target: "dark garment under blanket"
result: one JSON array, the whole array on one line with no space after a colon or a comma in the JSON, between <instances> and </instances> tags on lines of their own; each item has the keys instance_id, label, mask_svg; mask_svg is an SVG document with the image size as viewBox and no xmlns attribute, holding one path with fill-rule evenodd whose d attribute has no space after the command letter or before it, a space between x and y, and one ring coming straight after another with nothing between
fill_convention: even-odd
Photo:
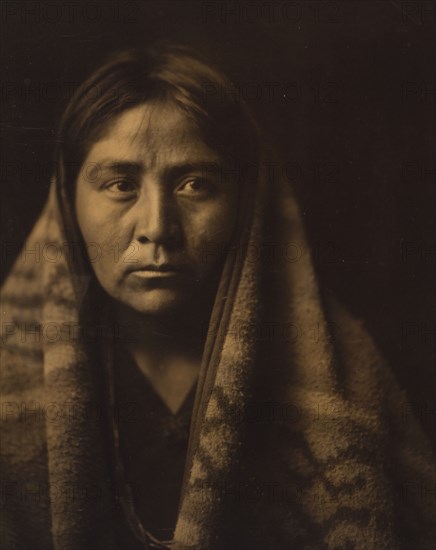
<instances>
[{"instance_id":1,"label":"dark garment under blanket","mask_svg":"<svg viewBox=\"0 0 436 550\"><path fill-rule=\"evenodd\" d=\"M152 386L136 365L128 352L118 347L115 362L115 389L116 405L120 443L120 454L124 467L126 480L131 489L136 514L146 530L160 540L171 539L175 529L188 443L189 430L196 385L194 384L177 413L172 413Z\"/></svg>"}]
</instances>

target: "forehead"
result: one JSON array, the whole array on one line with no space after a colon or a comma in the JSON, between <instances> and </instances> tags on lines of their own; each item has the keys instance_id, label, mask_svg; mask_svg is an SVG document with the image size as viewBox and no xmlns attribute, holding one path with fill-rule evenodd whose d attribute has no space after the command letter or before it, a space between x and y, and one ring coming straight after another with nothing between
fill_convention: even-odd
<instances>
[{"instance_id":1,"label":"forehead","mask_svg":"<svg viewBox=\"0 0 436 550\"><path fill-rule=\"evenodd\" d=\"M185 159L213 162L219 160L219 154L206 145L195 122L174 105L170 104L143 104L126 111L115 117L106 127L99 140L92 145L88 154L88 158L96 162L100 159L107 158L117 158L121 160L129 160L153 165L174 159L180 160Z\"/></svg>"}]
</instances>

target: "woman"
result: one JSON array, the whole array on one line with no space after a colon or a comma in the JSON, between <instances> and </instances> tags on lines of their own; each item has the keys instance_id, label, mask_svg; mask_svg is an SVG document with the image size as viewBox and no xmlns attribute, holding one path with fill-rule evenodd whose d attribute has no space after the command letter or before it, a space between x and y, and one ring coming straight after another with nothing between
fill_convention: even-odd
<instances>
[{"instance_id":1,"label":"woman","mask_svg":"<svg viewBox=\"0 0 436 550\"><path fill-rule=\"evenodd\" d=\"M415 490L407 491L408 483L427 488L433 478L433 461L425 438L416 420L401 421L401 405L407 402L363 327L318 287L293 192L270 161L254 120L225 76L183 48L164 48L145 53L130 51L113 57L76 92L65 112L57 138L56 171L48 203L11 272L2 293L3 334L2 385L5 398L3 441L5 461L4 517L6 548L104 549L115 548L235 549L335 548L431 548L434 503Z\"/></svg>"}]
</instances>

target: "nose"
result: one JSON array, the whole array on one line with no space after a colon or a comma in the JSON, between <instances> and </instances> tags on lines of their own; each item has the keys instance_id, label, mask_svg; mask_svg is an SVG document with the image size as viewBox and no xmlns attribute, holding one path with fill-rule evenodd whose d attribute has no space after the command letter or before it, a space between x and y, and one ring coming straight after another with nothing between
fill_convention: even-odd
<instances>
[{"instance_id":1,"label":"nose","mask_svg":"<svg viewBox=\"0 0 436 550\"><path fill-rule=\"evenodd\" d=\"M142 192L140 197L134 206L135 226L135 240L143 244L149 242L157 244L173 245L177 243L181 240L181 229L176 202L162 189L157 186L153 186L146 191Z\"/></svg>"}]
</instances>

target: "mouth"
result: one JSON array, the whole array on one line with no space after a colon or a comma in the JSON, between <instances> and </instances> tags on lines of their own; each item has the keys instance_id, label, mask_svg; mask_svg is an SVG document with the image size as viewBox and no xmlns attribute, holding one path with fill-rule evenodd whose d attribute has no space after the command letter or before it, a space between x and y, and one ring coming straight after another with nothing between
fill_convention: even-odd
<instances>
[{"instance_id":1,"label":"mouth","mask_svg":"<svg viewBox=\"0 0 436 550\"><path fill-rule=\"evenodd\" d=\"M130 270L131 274L141 278L160 278L158 279L177 277L183 275L187 273L187 269L173 264L149 264Z\"/></svg>"}]
</instances>

